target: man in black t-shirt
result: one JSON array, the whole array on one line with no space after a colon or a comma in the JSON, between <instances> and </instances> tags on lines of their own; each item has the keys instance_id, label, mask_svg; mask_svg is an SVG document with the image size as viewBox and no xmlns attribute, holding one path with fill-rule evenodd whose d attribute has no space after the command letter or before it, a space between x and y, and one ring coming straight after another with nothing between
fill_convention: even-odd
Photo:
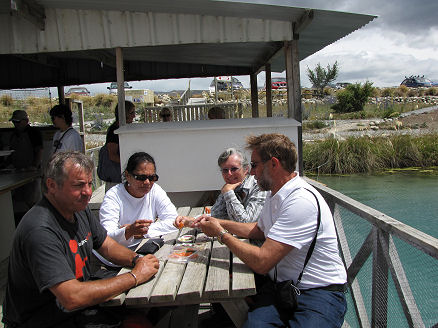
<instances>
[{"instance_id":1,"label":"man in black t-shirt","mask_svg":"<svg viewBox=\"0 0 438 328\"><path fill-rule=\"evenodd\" d=\"M3 306L3 321L6 327L74 327L75 317L78 313L77 309L82 309L105 301L133 287L150 279L158 270L158 260L152 255L140 257L134 252L116 242L107 235L105 230L93 216L87 206L92 194L91 190L93 163L89 158L79 152L61 152L55 154L50 160L45 172L43 190L44 198L23 217L16 231L9 260L7 289ZM90 258L92 249L96 249L101 255L122 266L133 266L132 271L112 278L95 281L90 281Z\"/></svg>"}]
</instances>

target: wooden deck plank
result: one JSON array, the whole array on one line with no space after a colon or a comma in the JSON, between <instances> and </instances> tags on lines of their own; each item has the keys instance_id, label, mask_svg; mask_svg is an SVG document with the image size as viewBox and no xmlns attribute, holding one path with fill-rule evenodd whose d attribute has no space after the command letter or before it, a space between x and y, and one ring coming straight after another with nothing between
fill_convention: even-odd
<instances>
[{"instance_id":1,"label":"wooden deck plank","mask_svg":"<svg viewBox=\"0 0 438 328\"><path fill-rule=\"evenodd\" d=\"M230 257L230 251L225 245L221 245L217 240L214 242L210 260L210 264L205 288L203 298L213 298L228 297L230 293L229 294L230 284L229 279Z\"/></svg>"}]
</instances>

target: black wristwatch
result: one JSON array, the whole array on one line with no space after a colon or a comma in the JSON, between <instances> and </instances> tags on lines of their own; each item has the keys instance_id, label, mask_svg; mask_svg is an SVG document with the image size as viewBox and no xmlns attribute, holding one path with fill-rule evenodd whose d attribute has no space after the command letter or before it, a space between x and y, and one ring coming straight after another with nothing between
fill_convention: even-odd
<instances>
[{"instance_id":1,"label":"black wristwatch","mask_svg":"<svg viewBox=\"0 0 438 328\"><path fill-rule=\"evenodd\" d=\"M136 254L131 263L132 267L135 267L136 261L141 257L140 254Z\"/></svg>"}]
</instances>

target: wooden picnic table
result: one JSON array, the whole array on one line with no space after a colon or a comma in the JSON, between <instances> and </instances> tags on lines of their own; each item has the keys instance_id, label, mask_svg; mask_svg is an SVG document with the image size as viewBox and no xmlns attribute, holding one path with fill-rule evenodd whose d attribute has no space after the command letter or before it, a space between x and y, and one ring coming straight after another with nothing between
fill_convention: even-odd
<instances>
[{"instance_id":1,"label":"wooden picnic table","mask_svg":"<svg viewBox=\"0 0 438 328\"><path fill-rule=\"evenodd\" d=\"M183 326L197 327L198 310L201 303L221 303L237 328L242 326L246 319L248 308L244 298L256 293L254 275L250 268L230 252L226 245L222 245L214 238L210 238L196 229L184 228L179 231L162 236L166 243L154 254L160 259L160 267L158 273L149 281L130 290L125 294L120 295L107 302L108 306L125 304L129 307L146 308L164 306L176 306L172 321L169 326L185 327ZM199 246L204 248L198 252L196 258L185 263L178 263L167 259L167 256L178 241L178 237L187 234L194 235ZM183 207L178 209L178 214L193 217L203 213L204 208L197 208ZM119 274L129 272L129 268L122 268ZM139 247L147 241L143 240ZM187 320L184 325L182 319Z\"/></svg>"}]
</instances>

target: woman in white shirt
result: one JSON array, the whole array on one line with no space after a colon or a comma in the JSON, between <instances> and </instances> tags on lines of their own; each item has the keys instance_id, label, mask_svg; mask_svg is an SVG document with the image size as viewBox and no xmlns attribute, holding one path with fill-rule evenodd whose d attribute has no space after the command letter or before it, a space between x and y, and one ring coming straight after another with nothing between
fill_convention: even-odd
<instances>
[{"instance_id":1,"label":"woman in white shirt","mask_svg":"<svg viewBox=\"0 0 438 328\"><path fill-rule=\"evenodd\" d=\"M113 187L106 193L100 208L99 216L101 224L107 231L109 236L121 244L133 249L140 243L142 238L149 237L157 237L176 230L173 224L177 216L177 212L175 207L165 192L156 182L158 178L154 159L148 154L144 152L136 152L129 159L124 174L126 181ZM109 264L106 260L102 262Z\"/></svg>"},{"instance_id":2,"label":"woman in white shirt","mask_svg":"<svg viewBox=\"0 0 438 328\"><path fill-rule=\"evenodd\" d=\"M82 139L78 132L72 127L72 123L73 119L71 110L67 105L63 104L59 104L54 106L50 111L50 115L54 126L59 129L54 135L53 140L52 154L57 152L64 151L75 151L84 152L84 147Z\"/></svg>"}]
</instances>

